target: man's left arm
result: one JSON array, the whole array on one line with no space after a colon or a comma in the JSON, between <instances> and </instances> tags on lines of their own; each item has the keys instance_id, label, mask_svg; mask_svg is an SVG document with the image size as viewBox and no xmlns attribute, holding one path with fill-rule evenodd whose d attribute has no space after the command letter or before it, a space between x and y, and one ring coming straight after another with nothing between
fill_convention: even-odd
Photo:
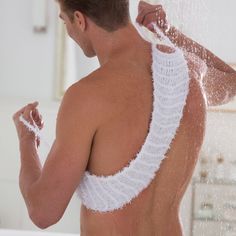
<instances>
[{"instance_id":1,"label":"man's left arm","mask_svg":"<svg viewBox=\"0 0 236 236\"><path fill-rule=\"evenodd\" d=\"M87 166L91 149L92 143L97 127L97 122L95 118L96 107L94 103L95 100L88 96L89 93L84 85L80 83L70 87L65 94L58 113L56 129L56 137L43 168L41 167L34 138L30 135L26 135L25 137L20 139L21 165L21 169L19 179L20 188L27 207L30 218L39 228L46 228L58 222L61 218L68 205L70 200L79 184ZM27 117L26 110L23 115ZM30 108L29 106L28 113Z\"/></svg>"}]
</instances>

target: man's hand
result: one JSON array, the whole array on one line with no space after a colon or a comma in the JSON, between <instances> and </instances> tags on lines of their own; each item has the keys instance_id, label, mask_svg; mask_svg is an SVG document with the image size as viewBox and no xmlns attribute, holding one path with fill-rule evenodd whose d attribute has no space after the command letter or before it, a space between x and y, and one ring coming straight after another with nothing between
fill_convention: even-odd
<instances>
[{"instance_id":1,"label":"man's hand","mask_svg":"<svg viewBox=\"0 0 236 236\"><path fill-rule=\"evenodd\" d=\"M26 119L30 124L34 126L37 125L37 126L40 130L43 128L44 124L42 118L42 117L39 113L37 108L36 107L38 106L38 102L33 102L35 103L31 103L25 106L15 113L12 118L13 118L16 128L19 140L20 141L27 139L29 140L36 141L37 143L37 148L40 144L40 140L38 138L36 139L35 135L27 129L27 128L19 119L19 118L22 114L25 120Z\"/></svg>"},{"instance_id":2,"label":"man's hand","mask_svg":"<svg viewBox=\"0 0 236 236\"><path fill-rule=\"evenodd\" d=\"M153 5L143 1L141 1L139 2L138 11L138 15L136 19L137 22L142 25L149 29L150 31L154 32L154 29L152 25L152 22L156 23L159 28L165 33L170 27L169 23L168 23L166 14L162 6L163 5Z\"/></svg>"}]
</instances>

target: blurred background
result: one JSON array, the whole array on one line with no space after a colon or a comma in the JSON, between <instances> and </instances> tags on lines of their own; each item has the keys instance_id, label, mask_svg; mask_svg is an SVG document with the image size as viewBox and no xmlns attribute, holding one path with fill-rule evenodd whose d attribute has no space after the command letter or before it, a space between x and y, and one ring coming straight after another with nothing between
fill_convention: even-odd
<instances>
[{"instance_id":1,"label":"blurred background","mask_svg":"<svg viewBox=\"0 0 236 236\"><path fill-rule=\"evenodd\" d=\"M12 116L18 109L30 102L39 101L39 109L43 116L45 121L44 135L50 145L54 139L56 117L62 96L68 87L99 66L96 58L90 59L86 58L78 46L67 37L63 24L58 18L59 10L56 1L46 0L0 0L0 152L0 228L9 229L41 231L30 220L22 197L19 190L18 179L20 164L18 142ZM236 235L236 117L236 100L228 104L218 107L209 107L207 117L207 126L205 138L195 173L182 202L180 214L184 231L186 236L198 235L215 236L219 235L230 236ZM236 0L221 1L217 0L151 0L147 2L163 4L171 23L176 26L186 34L205 46L229 64L236 67L236 28L234 24L236 20L235 10L236 6ZM69 233L80 233L80 200L74 196L61 221L45 231ZM138 0L130 0L130 10L133 22L137 15ZM47 146L42 144L39 152L43 163L49 150Z\"/></svg>"}]
</instances>

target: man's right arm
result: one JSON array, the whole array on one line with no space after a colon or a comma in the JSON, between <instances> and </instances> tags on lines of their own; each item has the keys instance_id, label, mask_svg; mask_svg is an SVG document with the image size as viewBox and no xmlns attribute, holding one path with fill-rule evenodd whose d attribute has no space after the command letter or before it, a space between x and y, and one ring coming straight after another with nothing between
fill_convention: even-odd
<instances>
[{"instance_id":1,"label":"man's right arm","mask_svg":"<svg viewBox=\"0 0 236 236\"><path fill-rule=\"evenodd\" d=\"M189 38L172 26L166 34L175 45L183 49L188 53L190 58L192 57L194 62L194 56L196 56L206 63L207 68L206 73L202 79L202 85L204 88L206 94L207 102L209 106L214 106L221 105L227 103L232 100L236 93L236 71L222 60L207 49L193 40Z\"/></svg>"},{"instance_id":2,"label":"man's right arm","mask_svg":"<svg viewBox=\"0 0 236 236\"><path fill-rule=\"evenodd\" d=\"M185 35L179 31L173 26L170 27L167 21L165 12L161 5L152 5L142 1L140 1L139 8L139 14L136 21L146 27L153 32L153 27L149 24L152 22L156 22L163 31L168 38L178 47L183 49L188 56L191 61L197 63L200 61L205 62L206 67L205 74L202 78L202 85L204 89L207 102L208 106L214 106L221 105L227 103L232 100L235 95L236 97L236 71L222 60L207 49L193 40L189 38ZM203 68L197 64L195 68Z\"/></svg>"}]
</instances>

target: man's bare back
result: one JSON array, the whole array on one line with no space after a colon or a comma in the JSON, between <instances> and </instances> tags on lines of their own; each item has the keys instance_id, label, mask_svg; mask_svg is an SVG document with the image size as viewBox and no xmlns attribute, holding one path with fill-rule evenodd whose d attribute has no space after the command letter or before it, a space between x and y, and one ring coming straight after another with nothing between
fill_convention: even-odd
<instances>
[{"instance_id":1,"label":"man's bare back","mask_svg":"<svg viewBox=\"0 0 236 236\"><path fill-rule=\"evenodd\" d=\"M162 163L160 169L151 183L142 193L123 209L108 213L96 213L81 205L81 236L106 235L123 235L151 236L158 235L182 235L182 233L178 215L180 203L191 178L196 163L203 138L205 125L205 102L196 75L190 72L191 80L190 85L190 89L180 126L168 152L167 157ZM90 88L92 93L97 95L102 104L100 123L99 127L94 137L87 169L90 173L97 175L109 175L114 174L126 166L131 159L135 158L135 153L139 151L147 135L148 128L152 107L151 52L151 48L149 44L143 41L143 46L135 51L131 49L125 52L124 56L113 60L91 75L83 80Z\"/></svg>"}]
</instances>

